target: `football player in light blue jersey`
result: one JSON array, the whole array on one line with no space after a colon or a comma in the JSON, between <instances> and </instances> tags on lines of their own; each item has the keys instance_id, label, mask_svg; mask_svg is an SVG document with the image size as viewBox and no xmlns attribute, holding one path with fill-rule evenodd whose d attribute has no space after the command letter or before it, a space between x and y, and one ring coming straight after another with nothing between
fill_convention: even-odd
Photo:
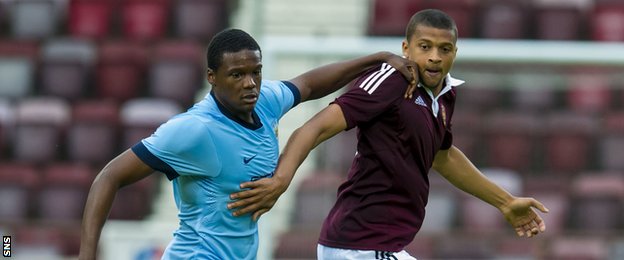
<instances>
[{"instance_id":1,"label":"football player in light blue jersey","mask_svg":"<svg viewBox=\"0 0 624 260\"><path fill-rule=\"evenodd\" d=\"M172 118L157 129L153 135L144 139L108 163L95 179L88 196L83 217L79 259L95 259L100 234L118 188L138 181L157 171L164 173L172 183L180 224L163 255L163 259L255 259L258 247L257 220L268 208L255 213L235 217L227 205L232 202L229 195L240 190L240 183L251 181L271 176L277 164L279 152L276 133L279 119L288 111L300 102L322 97L335 91L372 66L384 62L391 64L405 75L410 82L415 83L414 63L388 52L381 52L359 58L327 65L311 70L288 81L276 81L262 80L262 57L260 48L254 39L243 30L229 29L216 35L209 44L207 54L208 67L207 78L213 90L203 99L186 112ZM407 95L414 90L409 88Z\"/></svg>"}]
</instances>

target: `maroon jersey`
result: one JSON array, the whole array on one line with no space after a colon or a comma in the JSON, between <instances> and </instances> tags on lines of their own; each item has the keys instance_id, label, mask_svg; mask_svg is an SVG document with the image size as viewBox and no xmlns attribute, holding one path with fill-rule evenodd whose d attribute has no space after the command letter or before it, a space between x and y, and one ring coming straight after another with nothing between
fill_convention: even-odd
<instances>
[{"instance_id":1,"label":"maroon jersey","mask_svg":"<svg viewBox=\"0 0 624 260\"><path fill-rule=\"evenodd\" d=\"M455 90L453 86L464 82L446 76L445 85L436 102L424 87L419 86L410 100L403 97L408 84L402 75L389 65L384 64L359 77L350 90L336 99L334 103L341 107L347 123L347 129L358 127L358 137L357 153L348 174L348 180L340 186L336 203L325 220L318 243L331 247L364 250L400 251L411 242L421 226L424 218L429 189L428 172L439 149L449 149L452 143L451 122L455 101Z\"/></svg>"}]
</instances>

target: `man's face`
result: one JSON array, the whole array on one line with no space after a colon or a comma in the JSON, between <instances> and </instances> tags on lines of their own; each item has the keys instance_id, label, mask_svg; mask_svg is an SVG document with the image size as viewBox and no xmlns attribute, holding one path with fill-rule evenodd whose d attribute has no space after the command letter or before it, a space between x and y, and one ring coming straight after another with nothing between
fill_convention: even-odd
<instances>
[{"instance_id":1,"label":"man's face","mask_svg":"<svg viewBox=\"0 0 624 260\"><path fill-rule=\"evenodd\" d=\"M419 67L419 75L420 83L426 87L435 90L439 87L450 70L453 64L457 52L456 41L456 36L453 30L440 29L423 25L418 25L415 30L409 41L404 40L402 46L403 50L403 54L408 59L416 62Z\"/></svg>"},{"instance_id":2,"label":"man's face","mask_svg":"<svg viewBox=\"0 0 624 260\"><path fill-rule=\"evenodd\" d=\"M262 60L260 51L256 50L242 50L237 52L227 52L223 54L221 66L215 71L208 69L208 73L207 77L213 88L214 93L219 102L227 108L232 113L241 119L246 120L250 118L259 97L262 75Z\"/></svg>"}]
</instances>

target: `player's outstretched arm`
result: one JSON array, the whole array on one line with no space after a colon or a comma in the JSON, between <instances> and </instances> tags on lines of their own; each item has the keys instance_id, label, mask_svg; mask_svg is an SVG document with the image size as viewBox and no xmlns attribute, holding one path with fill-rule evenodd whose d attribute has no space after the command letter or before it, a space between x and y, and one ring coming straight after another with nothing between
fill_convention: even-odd
<instances>
[{"instance_id":1,"label":"player's outstretched arm","mask_svg":"<svg viewBox=\"0 0 624 260\"><path fill-rule=\"evenodd\" d=\"M263 214L269 211L273 206L281 194L285 192L298 168L308 155L310 151L319 144L347 128L347 125L340 106L332 104L317 114L302 126L293 132L288 141L280 157L276 170L272 178L265 178L252 182L247 182L240 185L241 189L250 189L236 193L231 194L230 198L237 201L228 204L228 208L235 209L233 215L238 216L249 213L253 213L253 219L256 220Z\"/></svg>"},{"instance_id":2,"label":"player's outstretched arm","mask_svg":"<svg viewBox=\"0 0 624 260\"><path fill-rule=\"evenodd\" d=\"M341 88L371 67L384 62L389 64L403 74L410 84L405 94L405 97L410 97L416 88L418 80L417 65L415 62L406 59L390 52L380 52L349 60L333 63L316 68L302 74L290 80L299 89L301 96L301 101L311 100L323 97Z\"/></svg>"},{"instance_id":3,"label":"player's outstretched arm","mask_svg":"<svg viewBox=\"0 0 624 260\"><path fill-rule=\"evenodd\" d=\"M536 208L545 213L549 211L540 202L532 198L515 197L485 177L457 147L453 146L447 150L440 150L434 159L433 168L456 187L492 205L501 211L508 222L512 225L519 236L525 236L530 237L539 233L545 231L545 224L541 218L532 208Z\"/></svg>"},{"instance_id":4,"label":"player's outstretched arm","mask_svg":"<svg viewBox=\"0 0 624 260\"><path fill-rule=\"evenodd\" d=\"M140 160L131 150L127 150L108 163L97 176L92 185L88 195L82 220L81 235L81 242L79 256L79 260L89 260L96 259L97 248L102 228L111 208L117 190L124 186L139 181L155 171Z\"/></svg>"}]
</instances>

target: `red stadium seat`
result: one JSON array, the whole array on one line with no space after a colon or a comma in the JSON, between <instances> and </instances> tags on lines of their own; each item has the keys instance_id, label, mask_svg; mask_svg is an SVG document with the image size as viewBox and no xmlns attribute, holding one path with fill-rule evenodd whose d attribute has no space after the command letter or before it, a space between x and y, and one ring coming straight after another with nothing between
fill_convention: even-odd
<instances>
[{"instance_id":1,"label":"red stadium seat","mask_svg":"<svg viewBox=\"0 0 624 260\"><path fill-rule=\"evenodd\" d=\"M577 230L593 234L607 235L612 234L623 227L624 210L624 176L620 172L584 172L574 179L572 187L572 201L574 201L571 208L571 227Z\"/></svg>"},{"instance_id":2,"label":"red stadium seat","mask_svg":"<svg viewBox=\"0 0 624 260\"><path fill-rule=\"evenodd\" d=\"M69 5L68 30L71 35L78 37L83 37L95 39L101 39L108 36L111 28L110 24L111 24L112 1L108 0L71 0Z\"/></svg>"},{"instance_id":3,"label":"red stadium seat","mask_svg":"<svg viewBox=\"0 0 624 260\"><path fill-rule=\"evenodd\" d=\"M68 158L73 161L79 161L95 163L104 163L113 158L118 151L119 110L118 103L113 101L91 100L82 100L74 105L72 123L68 130L67 141L67 148Z\"/></svg>"},{"instance_id":4,"label":"red stadium seat","mask_svg":"<svg viewBox=\"0 0 624 260\"><path fill-rule=\"evenodd\" d=\"M31 202L35 198L33 194L39 183L39 171L32 165L28 164L6 163L0 163L0 196L3 200L0 200L0 222L5 223L9 222L13 223L26 222L30 217L30 210Z\"/></svg>"},{"instance_id":5,"label":"red stadium seat","mask_svg":"<svg viewBox=\"0 0 624 260\"><path fill-rule=\"evenodd\" d=\"M568 112L554 112L546 116L546 127L544 145L546 150L544 158L545 166L545 170L557 174L562 174L571 175L589 168L592 161L592 153L594 146L597 124L596 119L588 115Z\"/></svg>"},{"instance_id":6,"label":"red stadium seat","mask_svg":"<svg viewBox=\"0 0 624 260\"><path fill-rule=\"evenodd\" d=\"M570 109L579 112L586 112L601 113L610 109L612 100L612 90L610 84L610 79L606 73L601 73L598 71L593 71L591 69L580 69L569 76L568 83L567 101Z\"/></svg>"},{"instance_id":7,"label":"red stadium seat","mask_svg":"<svg viewBox=\"0 0 624 260\"><path fill-rule=\"evenodd\" d=\"M280 235L273 255L274 259L279 260L293 259L308 260L316 259L317 251L317 243L319 235L319 229L317 228L312 229L302 228L298 228L294 227Z\"/></svg>"},{"instance_id":8,"label":"red stadium seat","mask_svg":"<svg viewBox=\"0 0 624 260\"><path fill-rule=\"evenodd\" d=\"M624 4L618 1L596 1L594 8L590 15L591 35L591 39L597 41L624 41Z\"/></svg>"},{"instance_id":9,"label":"red stadium seat","mask_svg":"<svg viewBox=\"0 0 624 260\"><path fill-rule=\"evenodd\" d=\"M119 101L123 101L140 96L144 89L146 73L146 69L148 62L148 53L145 46L137 43L122 41L112 41L102 43L99 50L99 58L95 74L96 80L96 91L95 96L102 98L110 98Z\"/></svg>"},{"instance_id":10,"label":"red stadium seat","mask_svg":"<svg viewBox=\"0 0 624 260\"><path fill-rule=\"evenodd\" d=\"M129 0L121 2L122 20L122 24L124 35L126 39L142 41L154 41L162 39L165 35L168 24L169 10L169 1L165 0Z\"/></svg>"},{"instance_id":11,"label":"red stadium seat","mask_svg":"<svg viewBox=\"0 0 624 260\"><path fill-rule=\"evenodd\" d=\"M164 175L164 174L156 172L151 175L137 182L120 189L117 193L110 212L109 218L113 219L134 220L141 220L146 218L152 212L152 204L159 181Z\"/></svg>"},{"instance_id":12,"label":"red stadium seat","mask_svg":"<svg viewBox=\"0 0 624 260\"><path fill-rule=\"evenodd\" d=\"M522 195L535 198L545 205L550 211L546 214L539 213L547 226L547 231L542 235L547 236L555 236L561 234L566 230L568 217L570 214L570 208L573 201L570 200L570 193L569 188L570 184L569 179L551 175L553 174L544 174L544 176L532 176L526 179L524 186L524 191Z\"/></svg>"},{"instance_id":13,"label":"red stadium seat","mask_svg":"<svg viewBox=\"0 0 624 260\"><path fill-rule=\"evenodd\" d=\"M584 32L586 23L583 12L580 8L573 6L542 6L536 7L535 14L536 25L535 26L537 39L548 40L583 40L582 36Z\"/></svg>"},{"instance_id":14,"label":"red stadium seat","mask_svg":"<svg viewBox=\"0 0 624 260\"><path fill-rule=\"evenodd\" d=\"M298 188L296 195L295 212L293 220L294 225L320 228L325 218L334 204L338 187L344 180L340 175L334 172L313 172L304 179Z\"/></svg>"},{"instance_id":15,"label":"red stadium seat","mask_svg":"<svg viewBox=\"0 0 624 260\"><path fill-rule=\"evenodd\" d=\"M87 164L52 163L44 168L42 172L43 176L42 185L38 193L38 208L39 218L49 221L60 221L64 222L71 221L77 221L81 219L90 185L95 177L94 171Z\"/></svg>"},{"instance_id":16,"label":"red stadium seat","mask_svg":"<svg viewBox=\"0 0 624 260\"><path fill-rule=\"evenodd\" d=\"M193 103L195 94L202 87L204 75L204 51L195 41L183 41L181 42L162 42L154 49L154 58L149 69L149 80L148 93L153 97L171 99L186 107Z\"/></svg>"},{"instance_id":17,"label":"red stadium seat","mask_svg":"<svg viewBox=\"0 0 624 260\"><path fill-rule=\"evenodd\" d=\"M227 27L229 18L228 1L224 0L180 0L176 2L175 16L176 34L181 38L186 38L195 39L206 42L218 32Z\"/></svg>"},{"instance_id":18,"label":"red stadium seat","mask_svg":"<svg viewBox=\"0 0 624 260\"><path fill-rule=\"evenodd\" d=\"M488 39L523 39L528 37L528 25L529 19L527 14L529 13L529 5L524 2L518 1L484 1L481 8L482 14L479 28L481 28L481 37Z\"/></svg>"},{"instance_id":19,"label":"red stadium seat","mask_svg":"<svg viewBox=\"0 0 624 260\"><path fill-rule=\"evenodd\" d=\"M487 116L485 128L485 147L487 150L487 165L490 167L498 167L507 168L522 172L527 171L532 168L534 162L537 154L538 147L536 143L540 134L540 128L541 124L537 116L520 112L496 112Z\"/></svg>"},{"instance_id":20,"label":"red stadium seat","mask_svg":"<svg viewBox=\"0 0 624 260\"><path fill-rule=\"evenodd\" d=\"M374 0L374 5L371 11L368 28L368 35L393 36L405 36L405 27L413 14L422 8L421 4L422 0Z\"/></svg>"},{"instance_id":21,"label":"red stadium seat","mask_svg":"<svg viewBox=\"0 0 624 260\"><path fill-rule=\"evenodd\" d=\"M546 255L546 259L559 260L582 259L595 260L604 259L608 259L608 250L607 243L603 237L586 236L580 237L562 236L550 241L549 251Z\"/></svg>"},{"instance_id":22,"label":"red stadium seat","mask_svg":"<svg viewBox=\"0 0 624 260\"><path fill-rule=\"evenodd\" d=\"M62 153L63 141L63 133L70 121L71 115L69 104L61 99L52 97L33 97L35 98L22 99L17 106L16 125L15 139L13 141L13 158L18 161L35 162L47 162L58 159Z\"/></svg>"}]
</instances>

